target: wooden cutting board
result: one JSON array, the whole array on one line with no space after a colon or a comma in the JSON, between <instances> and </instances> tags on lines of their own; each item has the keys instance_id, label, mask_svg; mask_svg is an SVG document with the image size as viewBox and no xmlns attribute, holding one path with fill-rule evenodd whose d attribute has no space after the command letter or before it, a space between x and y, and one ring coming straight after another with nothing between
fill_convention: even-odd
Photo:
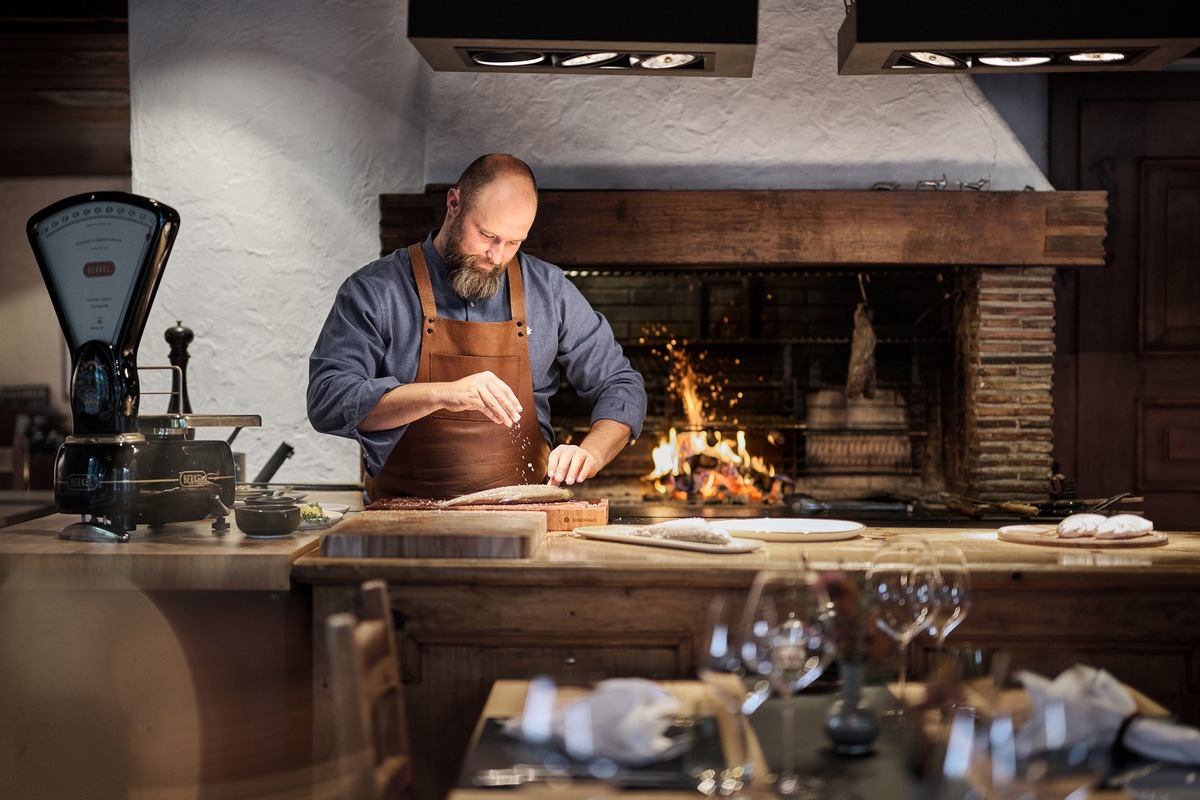
<instances>
[{"instance_id":1,"label":"wooden cutting board","mask_svg":"<svg viewBox=\"0 0 1200 800\"><path fill-rule=\"evenodd\" d=\"M321 555L329 557L464 558L529 558L538 548L546 534L546 514L530 511L499 514L480 510L457 512L446 510L375 511L369 510L350 515L322 537Z\"/></svg>"},{"instance_id":2,"label":"wooden cutting board","mask_svg":"<svg viewBox=\"0 0 1200 800\"><path fill-rule=\"evenodd\" d=\"M547 503L522 503L454 506L444 509L448 511L467 511L540 512L546 515L547 531L573 531L576 527L608 524L608 499L580 499ZM372 503L369 508L373 510L432 510L438 508L433 501L420 498L389 498Z\"/></svg>"},{"instance_id":3,"label":"wooden cutting board","mask_svg":"<svg viewBox=\"0 0 1200 800\"><path fill-rule=\"evenodd\" d=\"M1143 536L1127 539L1097 539L1093 537L1082 537L1070 539L1059 538L1055 535L1056 525L1041 525L1030 524L1005 526L998 529L998 538L1003 541L1043 546L1096 549L1149 547L1163 545L1169 541L1167 535L1158 531L1152 531Z\"/></svg>"}]
</instances>

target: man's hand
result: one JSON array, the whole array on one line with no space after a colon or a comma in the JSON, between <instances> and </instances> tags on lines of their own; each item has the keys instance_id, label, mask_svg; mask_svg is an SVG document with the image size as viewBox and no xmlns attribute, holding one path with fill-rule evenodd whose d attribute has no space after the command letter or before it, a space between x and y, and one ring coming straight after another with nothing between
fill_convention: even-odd
<instances>
[{"instance_id":1,"label":"man's hand","mask_svg":"<svg viewBox=\"0 0 1200 800\"><path fill-rule=\"evenodd\" d=\"M628 443L631 431L628 425L611 420L602 419L596 421L579 445L559 445L550 452L547 464L547 482L554 486L579 483L594 476L618 454Z\"/></svg>"},{"instance_id":2,"label":"man's hand","mask_svg":"<svg viewBox=\"0 0 1200 800\"><path fill-rule=\"evenodd\" d=\"M521 404L512 389L503 381L490 371L483 371L450 383L444 403L444 408L451 411L475 410L480 412L496 423L507 426L512 426L520 420Z\"/></svg>"},{"instance_id":3,"label":"man's hand","mask_svg":"<svg viewBox=\"0 0 1200 800\"><path fill-rule=\"evenodd\" d=\"M603 465L596 456L579 446L573 445L559 445L552 450L548 457L547 470L547 482L554 486L579 483L595 475Z\"/></svg>"}]
</instances>

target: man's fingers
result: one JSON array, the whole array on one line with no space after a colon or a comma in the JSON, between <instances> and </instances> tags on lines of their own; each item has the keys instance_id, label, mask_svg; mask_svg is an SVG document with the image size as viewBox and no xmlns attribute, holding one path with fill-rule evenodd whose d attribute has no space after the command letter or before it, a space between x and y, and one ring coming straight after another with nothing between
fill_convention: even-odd
<instances>
[{"instance_id":1,"label":"man's fingers","mask_svg":"<svg viewBox=\"0 0 1200 800\"><path fill-rule=\"evenodd\" d=\"M577 446L565 445L557 448L553 451L548 462L548 480L553 485L581 483L595 474L596 459L587 451Z\"/></svg>"}]
</instances>

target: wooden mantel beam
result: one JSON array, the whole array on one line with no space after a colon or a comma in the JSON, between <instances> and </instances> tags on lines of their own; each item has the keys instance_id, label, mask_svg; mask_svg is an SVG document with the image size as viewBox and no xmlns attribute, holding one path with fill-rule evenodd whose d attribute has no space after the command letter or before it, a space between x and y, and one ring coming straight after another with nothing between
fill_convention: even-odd
<instances>
[{"instance_id":1,"label":"wooden mantel beam","mask_svg":"<svg viewBox=\"0 0 1200 800\"><path fill-rule=\"evenodd\" d=\"M979 266L1097 266L1105 264L1107 195L1099 191L1041 192L938 191L758 190L625 191L541 190L538 218L523 249L559 266L581 268L676 267L694 269L751 266L761 268L836 266L974 265ZM444 209L444 191L419 194L381 196L381 231L384 254L419 239L439 225Z\"/></svg>"}]
</instances>

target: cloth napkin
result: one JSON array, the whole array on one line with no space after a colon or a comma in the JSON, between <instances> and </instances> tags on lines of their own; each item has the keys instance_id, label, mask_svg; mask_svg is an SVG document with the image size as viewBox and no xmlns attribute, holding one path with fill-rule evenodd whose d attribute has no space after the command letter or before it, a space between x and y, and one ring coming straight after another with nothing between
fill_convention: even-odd
<instances>
[{"instance_id":1,"label":"cloth napkin","mask_svg":"<svg viewBox=\"0 0 1200 800\"><path fill-rule=\"evenodd\" d=\"M1200 765L1200 730L1163 719L1135 716L1136 702L1121 682L1104 670L1082 665L1075 665L1052 680L1028 671L1018 671L1015 676L1024 687L1035 709L1043 709L1052 704L1061 704L1065 713L1065 730L1101 736L1145 758L1176 763ZM1045 725L1041 715L1035 715L1030 725Z\"/></svg>"},{"instance_id":2,"label":"cloth napkin","mask_svg":"<svg viewBox=\"0 0 1200 800\"><path fill-rule=\"evenodd\" d=\"M674 757L689 743L666 735L681 707L679 699L653 681L639 678L621 678L602 681L588 694L551 713L548 727L549 737L572 757L581 760L607 759L623 766L639 766ZM546 740L544 724L524 718L509 720L505 727L507 734L528 740ZM526 717L531 714L527 704Z\"/></svg>"}]
</instances>

